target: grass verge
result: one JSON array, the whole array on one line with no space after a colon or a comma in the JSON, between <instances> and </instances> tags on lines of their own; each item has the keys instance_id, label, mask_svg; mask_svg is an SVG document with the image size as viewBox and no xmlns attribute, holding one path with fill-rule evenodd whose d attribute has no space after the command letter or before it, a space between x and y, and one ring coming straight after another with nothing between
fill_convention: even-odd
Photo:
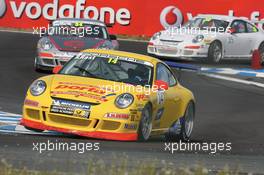
<instances>
[{"instance_id":1,"label":"grass verge","mask_svg":"<svg viewBox=\"0 0 264 175\"><path fill-rule=\"evenodd\" d=\"M105 164L102 160L95 161L90 161L87 165L87 172L82 174L89 175L145 175L206 175L210 174L225 175L236 175L240 174L238 170L230 171L227 167L217 172L211 172L206 168L202 166L195 166L192 168L183 167L181 168L174 168L168 164L164 162L158 162L163 164L162 168L157 168L162 166L157 166L157 162L147 163L140 163L136 166L131 167L128 162L128 159L124 160L119 162L121 162L118 166L115 164L109 165ZM0 175L64 175L68 175L79 174L77 173L53 172L49 172L34 170L28 170L27 168L23 168L17 169L8 164L6 161L2 160L0 163Z\"/></svg>"}]
</instances>

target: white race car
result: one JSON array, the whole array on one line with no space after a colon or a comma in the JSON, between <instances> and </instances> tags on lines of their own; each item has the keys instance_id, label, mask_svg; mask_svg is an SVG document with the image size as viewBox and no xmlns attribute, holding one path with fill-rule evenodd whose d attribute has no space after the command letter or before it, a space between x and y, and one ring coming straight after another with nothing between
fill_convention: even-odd
<instances>
[{"instance_id":1,"label":"white race car","mask_svg":"<svg viewBox=\"0 0 264 175\"><path fill-rule=\"evenodd\" d=\"M40 38L37 45L37 54L35 58L35 62L34 66L36 71L45 70L51 70L57 66L62 66L68 62L71 58L81 51L87 49L111 49L116 50L119 48L119 44L115 35L109 35L106 24L100 21L89 19L80 19L76 18L72 19L66 18L64 19L58 19L52 22L51 25L45 33L43 37Z\"/></svg>"},{"instance_id":2,"label":"white race car","mask_svg":"<svg viewBox=\"0 0 264 175\"><path fill-rule=\"evenodd\" d=\"M180 58L186 59L201 58L206 59L210 62L216 63L225 58L251 58L254 50L259 49L261 56L261 62L264 63L264 31L253 23L244 18L226 16L222 15L198 15L181 27L175 28L169 28L155 34L149 42L147 52L151 55L163 57Z\"/></svg>"}]
</instances>

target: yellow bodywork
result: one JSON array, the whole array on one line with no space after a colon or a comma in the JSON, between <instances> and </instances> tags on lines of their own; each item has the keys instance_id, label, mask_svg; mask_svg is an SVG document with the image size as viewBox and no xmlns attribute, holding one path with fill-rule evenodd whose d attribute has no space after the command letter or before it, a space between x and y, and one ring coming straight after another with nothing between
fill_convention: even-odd
<instances>
[{"instance_id":1,"label":"yellow bodywork","mask_svg":"<svg viewBox=\"0 0 264 175\"><path fill-rule=\"evenodd\" d=\"M148 95L136 92L130 92L134 97L134 102L127 109L121 109L115 106L116 97L123 92L114 92L103 89L101 87L110 86L118 82L91 78L56 74L43 77L38 79L45 81L47 85L45 92L38 96L33 96L28 90L23 108L23 117L22 124L30 128L52 130L82 135L85 136L116 140L137 140L137 132L141 118L141 112L146 104L150 104L152 111L152 135L165 133L171 125L181 117L184 116L185 111L189 102L194 100L193 94L187 89L182 86L178 83L164 92L165 101L162 105L164 108L164 112L161 118L157 120L156 116L158 111L161 107L161 105L157 103L157 92L152 92ZM74 111L74 115L68 115L55 113L51 112L51 106L54 98L82 102L86 102L91 104L91 106L89 118L81 117L84 115L82 110L78 110ZM156 79L156 65L161 61L152 57L136 54L118 51L102 50L86 50L82 52L89 52L131 57L140 60L146 61L154 65L154 73L153 84ZM117 83L123 86L132 86L122 83Z\"/></svg>"}]
</instances>

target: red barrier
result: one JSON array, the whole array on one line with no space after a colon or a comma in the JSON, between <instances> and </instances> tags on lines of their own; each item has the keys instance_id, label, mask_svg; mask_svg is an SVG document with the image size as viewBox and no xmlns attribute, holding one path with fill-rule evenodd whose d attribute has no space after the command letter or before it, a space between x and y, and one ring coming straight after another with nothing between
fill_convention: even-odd
<instances>
[{"instance_id":1,"label":"red barrier","mask_svg":"<svg viewBox=\"0 0 264 175\"><path fill-rule=\"evenodd\" d=\"M200 13L208 13L240 16L244 16L254 20L261 20L264 16L263 0L210 0L157 0L106 0L108 1L96 0L91 1L85 0L48 0L44 1L28 0L0 0L0 26L7 27L30 29L34 27L46 26L50 20L60 17L87 17L97 19L114 24L112 29L110 29L110 33L133 35L143 35L150 36L156 32L162 30L165 26L178 25Z\"/></svg>"}]
</instances>

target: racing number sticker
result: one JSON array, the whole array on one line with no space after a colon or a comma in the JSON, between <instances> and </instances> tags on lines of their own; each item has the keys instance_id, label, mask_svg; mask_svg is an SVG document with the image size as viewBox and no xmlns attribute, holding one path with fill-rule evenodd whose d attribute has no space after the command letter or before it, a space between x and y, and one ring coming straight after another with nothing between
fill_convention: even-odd
<instances>
[{"instance_id":1,"label":"racing number sticker","mask_svg":"<svg viewBox=\"0 0 264 175\"><path fill-rule=\"evenodd\" d=\"M118 60L118 58L109 58L108 63L113 64L117 64Z\"/></svg>"},{"instance_id":2,"label":"racing number sticker","mask_svg":"<svg viewBox=\"0 0 264 175\"><path fill-rule=\"evenodd\" d=\"M158 105L163 105L164 103L165 98L164 91L165 90L158 90L157 93L157 101Z\"/></svg>"},{"instance_id":3,"label":"racing number sticker","mask_svg":"<svg viewBox=\"0 0 264 175\"><path fill-rule=\"evenodd\" d=\"M83 23L81 22L77 22L73 25L76 27L83 27Z\"/></svg>"}]
</instances>

